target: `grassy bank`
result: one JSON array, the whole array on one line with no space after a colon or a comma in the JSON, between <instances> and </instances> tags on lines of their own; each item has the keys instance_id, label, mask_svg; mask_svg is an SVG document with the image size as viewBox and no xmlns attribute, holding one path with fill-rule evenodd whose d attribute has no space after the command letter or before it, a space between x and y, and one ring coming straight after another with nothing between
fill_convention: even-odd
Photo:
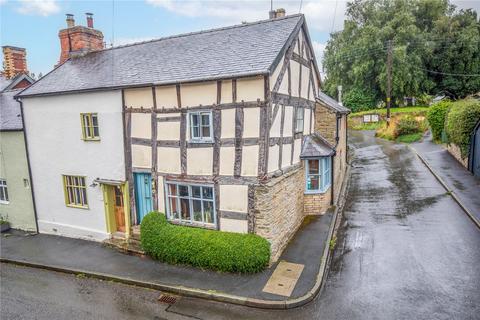
<instances>
[{"instance_id":1,"label":"grassy bank","mask_svg":"<svg viewBox=\"0 0 480 320\"><path fill-rule=\"evenodd\" d=\"M428 107L424 106L416 106L412 107L407 107L391 108L390 110L392 115L395 114L403 113L418 114L424 114L428 111ZM350 114L349 117L355 117L362 116L366 114L378 114L382 116L385 116L387 112L387 108L383 108L379 109L373 109L365 111L358 112Z\"/></svg>"}]
</instances>

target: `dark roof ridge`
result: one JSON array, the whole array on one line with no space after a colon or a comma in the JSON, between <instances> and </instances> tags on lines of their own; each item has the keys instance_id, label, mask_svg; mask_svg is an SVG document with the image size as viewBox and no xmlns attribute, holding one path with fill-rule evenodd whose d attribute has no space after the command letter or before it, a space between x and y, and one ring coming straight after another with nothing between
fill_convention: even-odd
<instances>
[{"instance_id":1,"label":"dark roof ridge","mask_svg":"<svg viewBox=\"0 0 480 320\"><path fill-rule=\"evenodd\" d=\"M109 48L105 48L100 50L95 50L88 53L90 53L106 51L115 49L119 49L127 47L160 41L178 38L194 35L214 32L226 30L254 25L271 22L288 19L291 18L295 18L304 15L300 13L289 15L283 17L272 19L268 19L251 22L244 23L228 26L210 29L190 32L173 35L154 39L136 42L123 45L115 46Z\"/></svg>"}]
</instances>

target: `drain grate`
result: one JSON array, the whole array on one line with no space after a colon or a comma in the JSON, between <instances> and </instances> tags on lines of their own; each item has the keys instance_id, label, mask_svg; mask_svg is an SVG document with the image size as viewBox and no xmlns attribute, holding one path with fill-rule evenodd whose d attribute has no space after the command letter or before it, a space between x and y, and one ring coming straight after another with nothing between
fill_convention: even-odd
<instances>
[{"instance_id":1,"label":"drain grate","mask_svg":"<svg viewBox=\"0 0 480 320\"><path fill-rule=\"evenodd\" d=\"M177 301L177 297L170 295L166 294L162 294L158 297L158 301L164 303L172 305L173 304Z\"/></svg>"}]
</instances>

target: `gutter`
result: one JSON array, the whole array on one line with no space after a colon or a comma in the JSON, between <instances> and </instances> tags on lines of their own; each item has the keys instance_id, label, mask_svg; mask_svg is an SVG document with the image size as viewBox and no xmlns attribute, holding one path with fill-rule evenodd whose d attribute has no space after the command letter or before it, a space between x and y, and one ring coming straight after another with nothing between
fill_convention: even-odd
<instances>
[{"instance_id":1,"label":"gutter","mask_svg":"<svg viewBox=\"0 0 480 320\"><path fill-rule=\"evenodd\" d=\"M32 199L34 216L35 220L36 232L39 233L38 218L36 205L34 189L34 185L32 177L32 169L31 171L29 152L27 137L27 132L25 124L25 119L23 106L23 102L17 97L15 97L15 99L20 105L21 115L22 119L22 123L24 134L24 138L26 154L28 170L29 173L30 185L32 195Z\"/></svg>"}]
</instances>

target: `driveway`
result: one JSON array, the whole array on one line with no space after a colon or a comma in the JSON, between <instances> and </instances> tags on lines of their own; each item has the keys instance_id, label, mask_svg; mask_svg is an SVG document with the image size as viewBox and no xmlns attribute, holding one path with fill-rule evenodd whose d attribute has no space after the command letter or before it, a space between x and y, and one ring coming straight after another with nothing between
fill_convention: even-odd
<instances>
[{"instance_id":1,"label":"driveway","mask_svg":"<svg viewBox=\"0 0 480 320\"><path fill-rule=\"evenodd\" d=\"M313 302L303 307L285 311L261 310L196 299L182 298L167 309L149 306L158 312L159 316L168 318L184 316L200 319L409 319L480 319L480 231L407 146L374 138L373 132L350 132L350 143L355 152L352 171L351 185L331 267L324 289ZM8 298L10 293L16 298L24 289L20 280L6 282L9 290L2 293L2 305L14 315L21 300ZM41 287L29 286L26 298L44 296L56 289L53 283L47 293ZM129 314L143 314L144 305L130 302L130 297L122 302L129 305ZM48 315L61 313L72 308L71 304L52 305L66 310L53 309ZM115 306L115 312L101 314L107 318L114 318L122 308L122 304ZM139 293L132 291L131 301L137 301ZM119 290L113 287L105 288L105 292ZM8 279L13 275L1 274ZM55 294L51 293L51 299L55 300Z\"/></svg>"}]
</instances>

